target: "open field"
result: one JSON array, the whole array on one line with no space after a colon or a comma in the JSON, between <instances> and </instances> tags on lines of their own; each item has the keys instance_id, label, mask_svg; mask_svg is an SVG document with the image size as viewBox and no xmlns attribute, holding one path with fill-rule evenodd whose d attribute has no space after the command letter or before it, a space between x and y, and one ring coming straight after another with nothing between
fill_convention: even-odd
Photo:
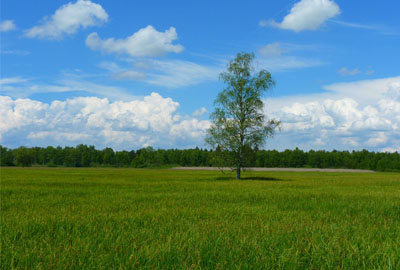
<instances>
[{"instance_id":1,"label":"open field","mask_svg":"<svg viewBox=\"0 0 400 270\"><path fill-rule=\"evenodd\" d=\"M217 171L146 170L132 169L73 169L1 168L1 269L400 269L400 174L390 173L290 172L244 172L245 181L233 180L234 174L224 175Z\"/></svg>"}]
</instances>

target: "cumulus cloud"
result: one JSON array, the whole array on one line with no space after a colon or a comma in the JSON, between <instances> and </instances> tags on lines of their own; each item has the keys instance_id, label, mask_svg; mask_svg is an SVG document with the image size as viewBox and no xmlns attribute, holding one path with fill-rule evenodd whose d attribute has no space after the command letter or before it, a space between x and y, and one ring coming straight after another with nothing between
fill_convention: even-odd
<instances>
[{"instance_id":1,"label":"cumulus cloud","mask_svg":"<svg viewBox=\"0 0 400 270\"><path fill-rule=\"evenodd\" d=\"M379 146L385 144L388 140L388 138L384 132L379 132L373 137L369 138L367 142L366 141L366 145L376 147L374 146Z\"/></svg>"},{"instance_id":2,"label":"cumulus cloud","mask_svg":"<svg viewBox=\"0 0 400 270\"><path fill-rule=\"evenodd\" d=\"M399 86L400 80L400 76L396 77L386 78L381 79L365 80L342 83L337 83L329 85L324 86L323 89L330 91L322 96L338 98L345 96L351 97L361 103L372 103L374 104L384 96L388 96L388 93L396 92Z\"/></svg>"},{"instance_id":3,"label":"cumulus cloud","mask_svg":"<svg viewBox=\"0 0 400 270\"><path fill-rule=\"evenodd\" d=\"M325 87L331 89L331 93L320 94L287 98L277 98L270 100L266 100L266 111L269 115L282 120L282 133L275 138L272 145L282 149L282 145L288 148L301 147L305 149L359 149L364 148L379 151L388 151L392 149L397 149L400 142L400 77L336 84ZM360 98L363 94L367 98Z\"/></svg>"},{"instance_id":4,"label":"cumulus cloud","mask_svg":"<svg viewBox=\"0 0 400 270\"><path fill-rule=\"evenodd\" d=\"M299 2L295 3L291 9L289 14L285 16L282 22L278 23L274 21L270 21L270 25L283 29L290 30L297 32L308 30L315 30L321 26L326 20L334 17L340 14L340 9L338 5L332 0L302 0ZM264 20L260 25L266 25Z\"/></svg>"},{"instance_id":5,"label":"cumulus cloud","mask_svg":"<svg viewBox=\"0 0 400 270\"><path fill-rule=\"evenodd\" d=\"M57 9L54 14L49 17L44 17L39 25L33 27L25 31L25 36L31 38L61 39L66 35L71 35L77 32L81 28L86 28L92 26L98 26L108 21L108 15L101 5L94 3L89 0L79 0L74 3L70 2Z\"/></svg>"},{"instance_id":6,"label":"cumulus cloud","mask_svg":"<svg viewBox=\"0 0 400 270\"><path fill-rule=\"evenodd\" d=\"M171 99L162 97L155 92L148 96L127 101L116 98L112 102L109 98L88 97L72 98L65 101L54 101L49 104L29 99L16 99L6 96L0 97L0 124L1 144L13 147L21 145L74 145L80 143L94 144L98 147L110 146L120 149L131 149L150 145L162 148L203 146L205 132L209 125L209 121L197 119L202 114L207 112L205 108L198 109L191 115L179 115L178 110L179 104ZM348 150L364 148L375 151L398 151L400 143L400 77L332 84L326 87L327 93L290 97L280 97L265 100L265 110L267 117L273 117L283 121L282 132L267 141L267 147L281 150L298 147L305 149L329 149ZM113 90L104 88L105 93ZM90 88L90 85L82 85Z\"/></svg>"},{"instance_id":7,"label":"cumulus cloud","mask_svg":"<svg viewBox=\"0 0 400 270\"><path fill-rule=\"evenodd\" d=\"M80 143L94 144L99 147L111 146L117 149L126 149L137 148L150 145L157 147L191 147L197 145L203 145L203 138L206 130L209 126L209 122L186 116L179 115L177 111L179 104L170 98L165 98L156 93L152 94L141 99L126 102L122 101L110 102L107 98L87 97L74 98L63 101L54 101L49 104L29 99L13 99L7 96L0 96L0 134L2 134L1 143L13 147L23 144L48 145L72 145Z\"/></svg>"},{"instance_id":8,"label":"cumulus cloud","mask_svg":"<svg viewBox=\"0 0 400 270\"><path fill-rule=\"evenodd\" d=\"M16 25L14 24L13 20L5 20L0 23L0 32L6 32L11 31L16 29Z\"/></svg>"},{"instance_id":9,"label":"cumulus cloud","mask_svg":"<svg viewBox=\"0 0 400 270\"><path fill-rule=\"evenodd\" d=\"M184 49L182 45L178 44L173 44L173 41L177 40L178 36L175 28L171 27L164 32L157 31L153 26L150 25L141 29L132 35L124 39L117 39L111 38L102 40L97 33L91 33L86 40L86 45L93 50L97 50L108 53L127 54L134 57L149 57L160 56L170 52L179 53Z\"/></svg>"}]
</instances>

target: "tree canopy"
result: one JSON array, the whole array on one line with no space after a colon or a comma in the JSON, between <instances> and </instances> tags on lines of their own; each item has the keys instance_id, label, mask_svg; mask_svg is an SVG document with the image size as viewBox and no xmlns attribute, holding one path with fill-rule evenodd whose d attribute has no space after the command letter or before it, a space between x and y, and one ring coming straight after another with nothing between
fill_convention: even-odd
<instances>
[{"instance_id":1,"label":"tree canopy","mask_svg":"<svg viewBox=\"0 0 400 270\"><path fill-rule=\"evenodd\" d=\"M30 148L24 147L10 149L0 145L0 166L40 166L53 167L57 166L70 167L121 167L144 168L161 168L177 166L202 166L211 167L215 158L220 153L204 149L155 149L148 147L136 150L124 151L115 151L110 148L101 150L94 147L81 144L75 147L34 147ZM380 171L395 171L400 172L400 153L376 153L365 150L359 151L317 151L311 150L307 152L297 148L293 150L287 150L280 152L276 150L267 150L247 149L245 164L249 167L314 168L332 168L365 169ZM228 166L230 163L222 161L221 166Z\"/></svg>"},{"instance_id":2,"label":"tree canopy","mask_svg":"<svg viewBox=\"0 0 400 270\"><path fill-rule=\"evenodd\" d=\"M254 54L250 53L238 53L236 57L228 64L227 71L220 74L221 80L225 83L225 87L218 95L214 103L216 109L211 115L212 124L207 134L206 143L216 150L220 155L219 160L228 161L232 167L236 167L237 175L237 179L240 179L241 168L246 160L247 152L252 149L264 146L266 138L273 135L280 122L273 119L266 120L264 110L264 105L261 99L264 92L273 87L275 83L269 72L265 70L261 70L256 73L253 64Z\"/></svg>"}]
</instances>

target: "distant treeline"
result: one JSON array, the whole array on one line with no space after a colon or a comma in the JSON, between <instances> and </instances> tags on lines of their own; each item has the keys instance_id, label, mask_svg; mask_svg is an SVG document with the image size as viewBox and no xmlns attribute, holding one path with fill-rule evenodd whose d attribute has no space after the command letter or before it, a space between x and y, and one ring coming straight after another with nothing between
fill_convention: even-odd
<instances>
[{"instance_id":1,"label":"distant treeline","mask_svg":"<svg viewBox=\"0 0 400 270\"><path fill-rule=\"evenodd\" d=\"M49 146L45 148L39 147L20 147L16 149L9 149L0 145L0 154L1 166L44 166L53 167L57 166L74 167L119 167L150 168L180 166L213 166L217 151L197 148L180 150L176 149L163 150L163 149L156 150L151 147L144 148L134 151L115 151L111 148L99 150L94 147L81 144L75 147L55 147ZM400 153L378 153L365 150L359 151L311 151L307 152L297 149L284 151L248 149L244 166L249 167L265 167L332 168L363 169L382 171L400 171Z\"/></svg>"}]
</instances>

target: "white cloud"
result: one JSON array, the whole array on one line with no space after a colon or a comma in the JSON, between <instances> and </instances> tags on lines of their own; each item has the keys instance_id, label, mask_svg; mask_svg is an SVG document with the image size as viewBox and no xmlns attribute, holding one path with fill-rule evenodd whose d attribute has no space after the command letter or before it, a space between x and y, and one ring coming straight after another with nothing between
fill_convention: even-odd
<instances>
[{"instance_id":1,"label":"white cloud","mask_svg":"<svg viewBox=\"0 0 400 270\"><path fill-rule=\"evenodd\" d=\"M342 67L342 68L338 70L338 73L342 76L351 76L355 75L360 74L360 73L359 69L355 68L353 69L349 69L346 67Z\"/></svg>"},{"instance_id":2,"label":"white cloud","mask_svg":"<svg viewBox=\"0 0 400 270\"><path fill-rule=\"evenodd\" d=\"M7 78L1 78L0 81L0 85L4 85L15 84L23 83L28 81L28 79L19 77L11 77Z\"/></svg>"},{"instance_id":3,"label":"white cloud","mask_svg":"<svg viewBox=\"0 0 400 270\"><path fill-rule=\"evenodd\" d=\"M122 80L132 79L141 80L146 78L146 74L144 73L132 70L125 70L127 71L122 71L114 73L113 76L115 79Z\"/></svg>"},{"instance_id":4,"label":"white cloud","mask_svg":"<svg viewBox=\"0 0 400 270\"><path fill-rule=\"evenodd\" d=\"M333 84L324 86L323 89L331 91L326 96L338 97L349 96L361 103L375 103L388 93L391 92L397 91L400 81L400 76L396 77L380 79L355 81L356 82L337 83Z\"/></svg>"},{"instance_id":5,"label":"white cloud","mask_svg":"<svg viewBox=\"0 0 400 270\"><path fill-rule=\"evenodd\" d=\"M359 145L359 143L358 138L350 137L346 137L348 138L344 138L343 137L342 142L344 145L348 145L352 147L358 147Z\"/></svg>"},{"instance_id":6,"label":"white cloud","mask_svg":"<svg viewBox=\"0 0 400 270\"><path fill-rule=\"evenodd\" d=\"M174 88L198 84L198 83L217 80L219 74L223 69L222 67L206 66L194 63L194 62L178 60L161 61L157 60L153 60L152 62L153 71L149 72L146 82L150 84L162 86L170 88Z\"/></svg>"},{"instance_id":7,"label":"white cloud","mask_svg":"<svg viewBox=\"0 0 400 270\"><path fill-rule=\"evenodd\" d=\"M337 20L330 20L333 22L343 26L354 28L364 29L369 30L381 30L382 27L374 25L363 24L357 23L346 22Z\"/></svg>"},{"instance_id":8,"label":"white cloud","mask_svg":"<svg viewBox=\"0 0 400 270\"><path fill-rule=\"evenodd\" d=\"M76 79L72 78L73 79L64 79L59 82L61 87L62 87L60 92L75 91L83 91L91 94L98 95L109 98L113 100L117 100L121 99L125 100L129 100L137 97L130 93L125 89L115 86L101 84L95 83L88 81Z\"/></svg>"},{"instance_id":9,"label":"white cloud","mask_svg":"<svg viewBox=\"0 0 400 270\"><path fill-rule=\"evenodd\" d=\"M11 31L16 29L16 25L14 24L13 20L5 20L0 23L0 32L6 32Z\"/></svg>"},{"instance_id":10,"label":"white cloud","mask_svg":"<svg viewBox=\"0 0 400 270\"><path fill-rule=\"evenodd\" d=\"M257 68L262 69L266 69L271 72L278 72L285 71L290 69L305 68L317 66L324 64L320 60L288 55L284 55L291 51L302 50L315 50L315 46L309 45L302 45L286 43L282 44L278 42L274 42L266 45L258 49L258 57L255 63Z\"/></svg>"},{"instance_id":11,"label":"white cloud","mask_svg":"<svg viewBox=\"0 0 400 270\"><path fill-rule=\"evenodd\" d=\"M281 47L281 44L277 42L273 43L271 43L260 48L259 50L259 54L264 57L275 56L279 56L283 53L287 51Z\"/></svg>"},{"instance_id":12,"label":"white cloud","mask_svg":"<svg viewBox=\"0 0 400 270\"><path fill-rule=\"evenodd\" d=\"M198 117L203 115L209 112L207 110L205 107L202 107L200 108L195 111L194 111L192 115L196 117Z\"/></svg>"},{"instance_id":13,"label":"white cloud","mask_svg":"<svg viewBox=\"0 0 400 270\"><path fill-rule=\"evenodd\" d=\"M373 70L368 70L364 73L367 75L372 75L376 72Z\"/></svg>"},{"instance_id":14,"label":"white cloud","mask_svg":"<svg viewBox=\"0 0 400 270\"><path fill-rule=\"evenodd\" d=\"M77 32L81 28L86 28L92 26L98 26L108 21L108 15L101 5L94 3L89 0L79 0L74 3L70 2L60 7L54 14L49 17L44 17L41 24L25 31L25 36L31 38L61 39L66 35L71 35Z\"/></svg>"},{"instance_id":15,"label":"white cloud","mask_svg":"<svg viewBox=\"0 0 400 270\"><path fill-rule=\"evenodd\" d=\"M111 146L126 149L152 145L158 147L180 147L203 146L205 130L209 125L209 121L203 121L196 118L207 110L202 107L191 115L179 115L177 111L179 104L168 98L164 98L155 93L140 99L127 95L125 101L120 100L119 88L101 86L83 81L65 81L57 87L46 86L50 89L60 91L84 89L93 93L99 91L109 96L113 96L113 102L106 98L90 97L69 99L65 101L55 101L49 104L29 99L14 99L4 96L0 98L0 134L2 134L2 143L13 147L21 144L34 145L92 143L99 147ZM299 147L303 149L340 149L347 150L364 148L376 151L396 151L400 143L400 77L332 84L323 88L330 91L319 94L265 99L265 109L267 116L280 119L283 123L282 132L272 139L268 140L268 147L280 149ZM25 78L15 77L5 81L1 88L17 85L19 81L25 85Z\"/></svg>"},{"instance_id":16,"label":"white cloud","mask_svg":"<svg viewBox=\"0 0 400 270\"><path fill-rule=\"evenodd\" d=\"M269 24L269 22L265 20L260 20L259 22L259 26L264 27L268 26Z\"/></svg>"},{"instance_id":17,"label":"white cloud","mask_svg":"<svg viewBox=\"0 0 400 270\"><path fill-rule=\"evenodd\" d=\"M319 66L324 64L323 62L317 59L311 59L293 56L282 55L277 57L270 57L260 58L256 60L256 64L258 68L266 69L271 72L280 72L292 69L305 68Z\"/></svg>"},{"instance_id":18,"label":"white cloud","mask_svg":"<svg viewBox=\"0 0 400 270\"><path fill-rule=\"evenodd\" d=\"M14 147L21 145L72 145L80 143L94 144L98 147L110 146L119 149L126 149L137 148L150 145L157 147L185 147L202 146L205 132L209 125L209 121L201 120L187 116L180 116L177 112L179 104L170 98L164 98L155 92L141 99L127 102L121 101L110 102L107 98L87 97L74 98L63 101L54 101L49 104L29 99L13 99L7 96L0 96L0 132L2 136L2 144Z\"/></svg>"},{"instance_id":19,"label":"white cloud","mask_svg":"<svg viewBox=\"0 0 400 270\"><path fill-rule=\"evenodd\" d=\"M343 67L339 69L338 72L341 76L353 76L355 75L364 73L366 75L371 75L376 71L369 69L364 72L359 70L358 68L350 69L346 67Z\"/></svg>"},{"instance_id":20,"label":"white cloud","mask_svg":"<svg viewBox=\"0 0 400 270\"><path fill-rule=\"evenodd\" d=\"M182 45L178 44L173 44L173 41L177 40L177 33L175 28L171 27L164 32L159 32L152 26L150 25L141 29L132 35L124 39L117 39L111 38L102 40L97 33L91 33L86 40L86 45L93 50L97 50L108 53L127 54L134 57L160 56L170 52L179 53L184 49Z\"/></svg>"},{"instance_id":21,"label":"white cloud","mask_svg":"<svg viewBox=\"0 0 400 270\"><path fill-rule=\"evenodd\" d=\"M113 79L120 80L130 80L134 79L135 80L141 80L146 78L146 73L137 71L135 70L131 70L122 68L117 64L113 62L104 62L100 63L99 67L109 71L111 72L111 76Z\"/></svg>"},{"instance_id":22,"label":"white cloud","mask_svg":"<svg viewBox=\"0 0 400 270\"><path fill-rule=\"evenodd\" d=\"M84 134L73 132L65 132L45 131L41 131L39 132L31 132L27 135L26 139L39 140L46 140L49 138L54 138L54 140L59 142L66 141L72 142L70 141L83 141L88 140L93 138L88 134Z\"/></svg>"},{"instance_id":23,"label":"white cloud","mask_svg":"<svg viewBox=\"0 0 400 270\"><path fill-rule=\"evenodd\" d=\"M376 136L369 138L367 142L366 141L366 145L376 147L374 146L379 146L385 144L388 140L388 139L384 132L378 132L376 135Z\"/></svg>"},{"instance_id":24,"label":"white cloud","mask_svg":"<svg viewBox=\"0 0 400 270\"><path fill-rule=\"evenodd\" d=\"M30 96L33 94L53 93L74 92L78 91L98 96L106 97L115 100L123 99L124 100L130 100L136 98L138 98L125 89L118 87L95 83L83 79L77 76L70 75L66 75L54 84L37 84L28 79L20 77L13 77L0 79L2 94L8 95L15 98L25 98Z\"/></svg>"},{"instance_id":25,"label":"white cloud","mask_svg":"<svg viewBox=\"0 0 400 270\"><path fill-rule=\"evenodd\" d=\"M291 9L289 14L285 16L281 24L274 21L270 21L270 25L283 29L292 30L298 32L306 30L315 30L321 26L326 20L334 17L340 14L340 9L338 5L332 0L302 0L299 2L295 3Z\"/></svg>"},{"instance_id":26,"label":"white cloud","mask_svg":"<svg viewBox=\"0 0 400 270\"><path fill-rule=\"evenodd\" d=\"M389 152L393 153L395 152L400 153L400 146L395 147L397 146L393 147L387 147L382 149L382 152ZM400 144L400 139L399 142Z\"/></svg>"},{"instance_id":27,"label":"white cloud","mask_svg":"<svg viewBox=\"0 0 400 270\"><path fill-rule=\"evenodd\" d=\"M331 90L327 93L291 97L284 97L265 100L265 110L268 115L279 119L283 122L282 133L277 135L275 139L270 141L270 146L282 149L283 145L288 148L300 147L306 149L360 149L364 148L379 151L390 151L398 148L400 141L400 77L335 84L324 87Z\"/></svg>"},{"instance_id":28,"label":"white cloud","mask_svg":"<svg viewBox=\"0 0 400 270\"><path fill-rule=\"evenodd\" d=\"M24 50L1 50L1 54L15 55L20 56L25 56L30 54L30 51Z\"/></svg>"},{"instance_id":29,"label":"white cloud","mask_svg":"<svg viewBox=\"0 0 400 270\"><path fill-rule=\"evenodd\" d=\"M177 88L185 86L193 85L209 81L213 81L218 79L218 75L224 68L217 66L209 66L197 64L189 61L175 60L165 60L143 59L133 63L133 66L123 67L113 62L103 62L98 66L111 72L111 77L118 80L138 80L152 85L156 85L169 88Z\"/></svg>"},{"instance_id":30,"label":"white cloud","mask_svg":"<svg viewBox=\"0 0 400 270\"><path fill-rule=\"evenodd\" d=\"M210 127L210 122L205 120L192 119L188 119L179 122L171 128L171 135L182 139L188 141L190 141L196 138L200 138L199 145L204 144L204 138L206 130Z\"/></svg>"},{"instance_id":31,"label":"white cloud","mask_svg":"<svg viewBox=\"0 0 400 270\"><path fill-rule=\"evenodd\" d=\"M381 34L388 35L399 35L399 33L398 29L392 28L385 25L379 24L368 24L360 23L348 22L336 20L330 20L330 22L332 22L342 26L347 27L353 28L366 30L375 31Z\"/></svg>"}]
</instances>

